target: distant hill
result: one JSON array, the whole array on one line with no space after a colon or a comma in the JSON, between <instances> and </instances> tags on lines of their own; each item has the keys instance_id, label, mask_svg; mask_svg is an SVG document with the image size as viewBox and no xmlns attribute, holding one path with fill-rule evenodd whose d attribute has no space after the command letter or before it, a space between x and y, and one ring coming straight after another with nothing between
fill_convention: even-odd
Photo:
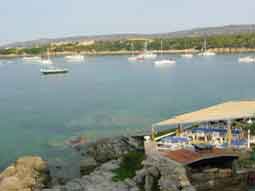
<instances>
[{"instance_id":1,"label":"distant hill","mask_svg":"<svg viewBox=\"0 0 255 191\"><path fill-rule=\"evenodd\" d=\"M126 40L124 39L146 38L150 39L151 38L167 38L190 37L200 37L216 35L230 35L246 33L255 33L255 24L251 24L253 25L230 25L217 27L199 28L188 30L173 32L166 33L144 34L118 34L106 35L84 36L79 36L60 38L50 39L44 38L46 39L39 39L30 41L18 42L5 45L0 48L25 47L30 47L37 46L46 45L50 43L69 42L77 42L90 40L103 41Z\"/></svg>"}]
</instances>

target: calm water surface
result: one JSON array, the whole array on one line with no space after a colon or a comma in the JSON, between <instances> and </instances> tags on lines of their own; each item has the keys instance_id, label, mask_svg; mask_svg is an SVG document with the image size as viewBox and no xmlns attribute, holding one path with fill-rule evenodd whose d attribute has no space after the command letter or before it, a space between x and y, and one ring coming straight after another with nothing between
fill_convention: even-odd
<instances>
[{"instance_id":1,"label":"calm water surface","mask_svg":"<svg viewBox=\"0 0 255 191\"><path fill-rule=\"evenodd\" d=\"M155 68L150 61L143 63L129 63L126 56L106 56L88 57L85 62L80 64L66 63L62 57L52 59L56 64L69 68L71 72L65 75L45 76L40 75L40 65L24 63L21 59L11 60L0 60L0 108L0 167L2 168L19 156L27 154L39 154L50 160L63 157L72 157L74 154L64 152L64 141L70 137L82 134L91 140L102 137L124 134L150 129L151 124L180 113L190 111L228 100L251 99L255 98L255 65L237 63L238 55L218 55L214 57L195 57L191 59L184 59L177 56L164 55L167 57L175 57L177 61L177 66L169 68Z\"/></svg>"}]
</instances>

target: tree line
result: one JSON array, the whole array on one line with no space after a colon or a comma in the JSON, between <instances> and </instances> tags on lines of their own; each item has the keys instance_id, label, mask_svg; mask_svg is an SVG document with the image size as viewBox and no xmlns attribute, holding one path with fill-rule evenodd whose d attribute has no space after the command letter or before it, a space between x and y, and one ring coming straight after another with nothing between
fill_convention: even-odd
<instances>
[{"instance_id":1,"label":"tree line","mask_svg":"<svg viewBox=\"0 0 255 191\"><path fill-rule=\"evenodd\" d=\"M245 33L247 34L231 35L218 35L206 37L194 37L172 38L157 38L146 41L148 50L160 50L162 45L162 50L174 50L193 49L202 50L205 38L207 42L207 48L255 48L255 33ZM51 45L39 47L25 48L14 48L4 49L0 50L0 54L8 55L9 54L15 54L19 55L28 54L34 55L41 54L45 54L47 51L47 49L55 53L68 51L73 52L85 52L120 51L140 51L144 49L145 40L141 40L126 40L104 41L95 41L95 43L88 45L82 45L77 42L59 45Z\"/></svg>"}]
</instances>

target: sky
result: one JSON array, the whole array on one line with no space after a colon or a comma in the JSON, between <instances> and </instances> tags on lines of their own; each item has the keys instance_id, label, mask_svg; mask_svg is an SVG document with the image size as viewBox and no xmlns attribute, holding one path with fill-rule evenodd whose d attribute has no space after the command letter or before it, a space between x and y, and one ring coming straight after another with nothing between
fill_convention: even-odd
<instances>
[{"instance_id":1,"label":"sky","mask_svg":"<svg viewBox=\"0 0 255 191\"><path fill-rule=\"evenodd\" d=\"M82 35L94 35L124 33L147 33L170 32L200 27L217 26L233 24L255 24L255 0L0 0L0 21L1 25L0 32L0 44L43 38L51 38Z\"/></svg>"}]
</instances>

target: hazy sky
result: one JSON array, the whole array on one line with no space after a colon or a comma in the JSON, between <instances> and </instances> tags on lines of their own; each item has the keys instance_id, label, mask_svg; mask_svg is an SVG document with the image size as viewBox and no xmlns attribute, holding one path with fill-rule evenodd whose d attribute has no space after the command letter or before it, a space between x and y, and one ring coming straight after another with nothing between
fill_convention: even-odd
<instances>
[{"instance_id":1,"label":"hazy sky","mask_svg":"<svg viewBox=\"0 0 255 191\"><path fill-rule=\"evenodd\" d=\"M88 35L117 33L144 33L167 32L198 27L234 24L250 24L255 23L255 0L89 0L0 0L0 22L1 26L0 33L0 45L7 42L20 41L41 38L80 35Z\"/></svg>"}]
</instances>

